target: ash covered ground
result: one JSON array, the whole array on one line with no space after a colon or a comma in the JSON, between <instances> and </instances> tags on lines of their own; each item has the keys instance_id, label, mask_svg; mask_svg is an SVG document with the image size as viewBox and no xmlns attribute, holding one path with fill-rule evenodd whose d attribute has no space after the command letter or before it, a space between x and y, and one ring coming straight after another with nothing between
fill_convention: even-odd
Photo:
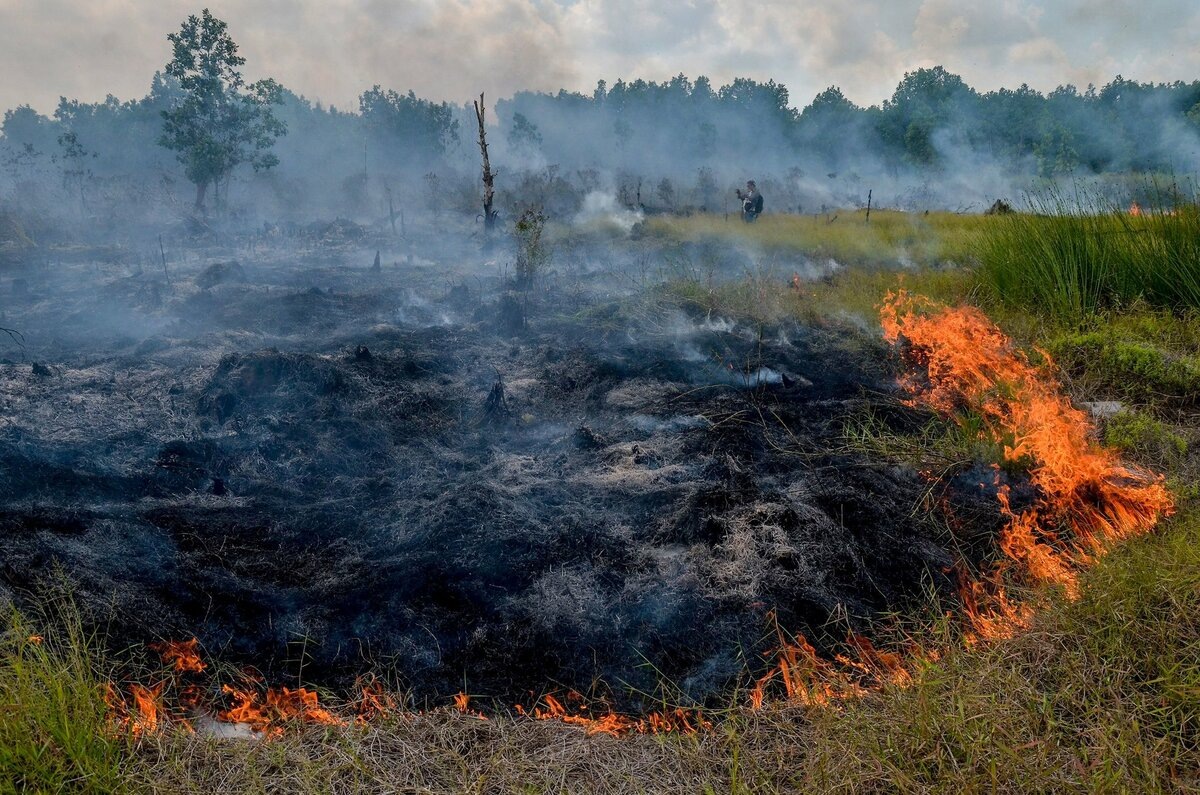
<instances>
[{"instance_id":1,"label":"ash covered ground","mask_svg":"<svg viewBox=\"0 0 1200 795\"><path fill-rule=\"evenodd\" d=\"M691 313L647 290L646 262L662 256L623 239L564 250L528 294L505 291L507 250L484 258L473 240L451 253L433 239L390 247L334 227L311 236L255 235L232 245L168 239L169 284L150 244L39 253L0 272L3 323L25 333L26 349L7 346L0 379L0 582L18 600L60 568L112 645L196 635L211 656L336 686L366 668L386 665L419 695L469 692L509 699L555 687L651 692L662 676L700 703L718 701L771 643L768 615L821 643L916 602L929 584L949 589L950 539L921 509L928 485L913 471L848 450L840 432L846 418L868 406L898 425L924 420L898 405L889 353L869 324L752 324ZM748 264L740 252L706 252L717 272L736 278ZM381 269L371 268L376 247L384 247Z\"/></svg>"}]
</instances>

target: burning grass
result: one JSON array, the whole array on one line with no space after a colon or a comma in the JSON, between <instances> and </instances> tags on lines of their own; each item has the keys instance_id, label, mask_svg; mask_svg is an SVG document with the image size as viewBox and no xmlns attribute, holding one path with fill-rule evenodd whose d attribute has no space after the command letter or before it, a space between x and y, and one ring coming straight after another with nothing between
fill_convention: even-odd
<instances>
[{"instance_id":1,"label":"burning grass","mask_svg":"<svg viewBox=\"0 0 1200 795\"><path fill-rule=\"evenodd\" d=\"M338 702L289 680L289 687L270 687L204 660L192 640L159 645L160 666L126 675L106 706L98 647L79 631L21 627L6 636L0 668L5 704L45 704L58 712L27 720L21 709L0 712L0 728L18 749L5 751L0 780L19 770L26 789L217 791L733 792L888 789L1185 789L1197 772L1198 635L1197 520L1188 507L1160 539L1143 540L1102 559L1111 538L1145 532L1151 515L1166 509L1158 484L1093 447L1085 424L1042 371L976 313L896 300L889 318L925 379L913 395L955 419L956 436L942 451L965 462L994 455L1015 473L1032 475L1038 499L1011 499L999 526L1012 543L996 556L1005 578L968 580L962 601L975 612L970 632L992 641L962 646L962 628L944 623L911 635L903 658L837 626L841 644L778 631L776 667L726 709L629 717L558 692L522 700L524 719L507 703L464 695L433 710L368 681ZM269 353L228 360L199 402L234 391L244 404L231 406L248 428L260 415L291 417L286 390L300 388L336 419L368 383L353 367L397 384L449 376L450 354L413 356L449 332L370 339L375 364L344 364L341 349L317 357ZM797 411L791 427L848 398L832 384L828 400L802 402L795 391L777 404L725 399L734 408L695 427L642 416L673 434L658 448L600 426L557 440L563 461L590 460L598 443L612 473L641 472L627 501L646 483L671 486L676 434L695 433L705 444L683 458L691 462L715 441L774 455L796 437L759 437L752 410ZM696 549L712 533L728 558L713 577L747 592L791 578L796 554L780 555L781 530L801 526L796 515L771 504L729 504L721 493L721 522L689 520L676 530ZM580 406L636 407L650 375L582 357L553 358L539 350L510 385L517 397L538 388L541 367L548 383L572 383L561 416L573 417ZM186 512L171 502L150 517L170 521L184 552L212 556L199 531L226 520L231 508L205 494ZM169 447L157 458L168 494L196 490L191 470L216 458L213 450ZM552 593L590 617L604 600L589 598L578 574L560 567L532 599L544 617ZM764 279L737 295L787 316L810 301ZM271 524L254 511L253 522L230 523L222 538L278 556ZM535 457L505 455L488 464L482 475L512 492ZM881 527L845 496L876 481L862 479L822 496L854 527ZM1039 590L1045 611L1032 616L1003 595L1012 582L1035 586L1047 571L1060 588ZM757 460L702 471L746 493L745 471L780 468ZM227 737L196 719L201 714L240 722L270 743ZM697 490L681 517L713 515L713 493ZM828 367L798 368L821 357L789 353L805 381L828 376ZM523 420L506 432L535 448L537 422ZM78 714L94 734L63 735L62 716ZM845 277L862 298L882 285L878 280ZM46 534L41 514L29 515L15 530ZM729 391L725 361L701 370ZM755 347L778 344L764 313ZM387 421L430 424L427 399L417 421L396 410ZM826 460L842 482L860 475L836 458ZM822 618L793 628L834 627L832 612ZM441 477L464 468L462 460L445 460ZM822 527L821 537L848 530L845 521ZM898 437L906 431L877 413L886 431ZM673 348L654 369L679 366ZM788 465L814 452L787 448ZM1169 465L1188 473L1183 450ZM839 300L837 279L822 287ZM819 560L831 572L845 559ZM765 549L779 570L757 560ZM892 562L903 545L878 556ZM85 513L60 536L91 519ZM1014 619L1029 629L1013 635ZM876 504L890 492L873 489Z\"/></svg>"},{"instance_id":2,"label":"burning grass","mask_svg":"<svg viewBox=\"0 0 1200 795\"><path fill-rule=\"evenodd\" d=\"M1072 405L1048 367L1033 365L1003 332L973 307L951 308L901 290L888 294L880 314L885 338L897 345L911 369L903 381L914 403L925 404L992 447L1000 459L993 464L996 497L1005 523L995 540L999 559L982 578L969 577L963 560L961 602L969 630L964 637L968 644L1005 639L1029 626L1034 610L1009 596L1009 586L1058 585L1070 599L1079 596L1078 575L1121 540L1147 533L1175 508L1161 476L1122 462L1114 451L1099 446L1091 419ZM887 684L906 685L914 681L914 671L942 653L914 646L907 655L878 650L868 639L849 633L844 652L827 661L803 637L789 638L779 629L775 666L758 680L750 695L753 707L762 708L767 686L779 681L788 700L811 706L859 696ZM1011 484L1001 481L1001 463L1025 472L1033 492L1016 507Z\"/></svg>"},{"instance_id":3,"label":"burning grass","mask_svg":"<svg viewBox=\"0 0 1200 795\"><path fill-rule=\"evenodd\" d=\"M970 434L988 442L1003 462L1026 472L1034 496L1015 508L1010 484L1001 482L997 463L995 496L1005 523L996 540L1000 560L982 580L964 576L970 561L963 560L962 599L970 643L1003 639L1028 626L1032 610L1007 596L1007 585L1055 584L1072 598L1078 596L1078 574L1116 542L1148 531L1174 506L1159 477L1125 464L1095 442L1090 421L1071 404L1047 369L1030 363L1005 335L974 308L952 309L902 291L889 295L881 311L884 336L898 346L912 369L904 381L913 399L954 420ZM868 638L849 630L842 650L828 659L803 636L787 637L776 621L775 665L757 680L748 697L753 708L762 709L772 686L779 686L787 701L819 707L844 698L858 698L885 685L910 685L917 670L943 653L911 643L905 653L876 648ZM278 736L284 726L295 721L333 726L347 722L318 704L317 694L303 689L271 688L262 696L249 684L221 686L232 705L215 713L219 720L243 725L265 736ZM711 725L702 715L681 709L652 713L640 720L593 709L581 696L571 694L580 705L570 710L555 695L545 695L530 710L516 705L517 714L582 726L588 734L691 732ZM152 733L159 725L161 687L133 686L129 690L132 706L118 703L119 725L135 734ZM176 675L204 671L194 640L153 646ZM384 711L378 691L364 687L361 700L375 717ZM473 715L466 693L455 697L456 710Z\"/></svg>"},{"instance_id":4,"label":"burning grass","mask_svg":"<svg viewBox=\"0 0 1200 795\"><path fill-rule=\"evenodd\" d=\"M1051 599L1027 630L1007 640L958 648L923 666L918 687L887 686L863 699L839 702L836 709L804 710L776 702L757 712L733 711L716 715L714 730L691 736L590 737L571 725L498 716L486 721L451 711L390 713L368 723L300 728L268 744L174 731L151 734L132 744L97 730L106 719L97 647L85 636L59 635L61 625L38 625L48 657L32 658L32 647L8 642L33 629L26 621L7 635L0 661L4 703L39 706L1 712L0 780L22 782L27 791L319 793L383 792L616 793L858 791L1190 791L1200 778L1200 516L1188 504L1157 533L1122 546L1080 576L1078 600ZM40 683L33 690L11 690L15 667L52 659L22 681ZM55 733L76 727L73 743L58 746L46 740ZM935 633L923 640L942 646L949 638ZM63 692L63 699L25 694Z\"/></svg>"},{"instance_id":5,"label":"burning grass","mask_svg":"<svg viewBox=\"0 0 1200 795\"><path fill-rule=\"evenodd\" d=\"M939 307L903 291L889 296L882 313L885 338L907 344L906 355L919 369L907 381L908 387L919 399L945 415L954 416L964 404L984 420L981 432L1002 443L1006 462L1028 461L1029 480L1039 493L1035 504L1020 510L1012 508L1007 485L999 490L1002 509L1011 522L998 539L999 547L1020 572L1034 580L1062 584L1070 594L1076 590L1076 573L1117 541L1149 531L1174 505L1160 477L1120 462L1116 454L1097 445L1088 416L1072 406L1053 377L1014 349L1012 342L977 310Z\"/></svg>"}]
</instances>

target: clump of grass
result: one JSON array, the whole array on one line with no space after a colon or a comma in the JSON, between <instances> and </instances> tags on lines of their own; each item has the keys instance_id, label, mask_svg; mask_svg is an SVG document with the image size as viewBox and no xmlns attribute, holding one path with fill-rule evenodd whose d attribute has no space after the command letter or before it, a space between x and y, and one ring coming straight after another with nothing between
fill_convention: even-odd
<instances>
[{"instance_id":1,"label":"clump of grass","mask_svg":"<svg viewBox=\"0 0 1200 795\"><path fill-rule=\"evenodd\" d=\"M85 629L69 598L59 597L46 602L52 614L44 627L35 627L15 609L7 606L4 632L0 639L0 792L74 792L101 793L123 791L123 767L129 756L128 742L115 736L107 717L106 682L97 645Z\"/></svg>"},{"instance_id":2,"label":"clump of grass","mask_svg":"<svg viewBox=\"0 0 1200 795\"><path fill-rule=\"evenodd\" d=\"M1200 211L1195 198L1175 190L1157 191L1155 201L1136 216L1126 207L1081 191L1069 196L1054 190L1032 198L1027 212L997 216L984 228L979 243L979 278L996 302L1062 318L1079 318L1111 307L1127 307L1141 300L1155 307L1200 307Z\"/></svg>"}]
</instances>

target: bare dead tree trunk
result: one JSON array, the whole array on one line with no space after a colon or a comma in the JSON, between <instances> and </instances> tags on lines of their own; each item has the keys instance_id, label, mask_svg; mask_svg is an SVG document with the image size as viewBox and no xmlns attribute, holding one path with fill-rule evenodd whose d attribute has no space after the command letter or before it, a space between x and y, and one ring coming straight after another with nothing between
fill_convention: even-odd
<instances>
[{"instance_id":1,"label":"bare dead tree trunk","mask_svg":"<svg viewBox=\"0 0 1200 795\"><path fill-rule=\"evenodd\" d=\"M161 233L158 235L158 239L160 250L161 263L164 274L164 276L167 286L170 287L171 283L167 266L167 261L165 255L165 250Z\"/></svg>"},{"instance_id":2,"label":"bare dead tree trunk","mask_svg":"<svg viewBox=\"0 0 1200 795\"><path fill-rule=\"evenodd\" d=\"M482 179L484 187L483 200L485 237L490 242L497 215L493 208L494 196L494 174L491 169L486 139L484 95L481 93L478 101L473 103L477 119L479 132L479 142L482 158Z\"/></svg>"},{"instance_id":3,"label":"bare dead tree trunk","mask_svg":"<svg viewBox=\"0 0 1200 795\"><path fill-rule=\"evenodd\" d=\"M396 221L396 213L394 205L392 192L390 186L385 186L386 194L387 192L389 211L389 218L393 236L397 236Z\"/></svg>"}]
</instances>

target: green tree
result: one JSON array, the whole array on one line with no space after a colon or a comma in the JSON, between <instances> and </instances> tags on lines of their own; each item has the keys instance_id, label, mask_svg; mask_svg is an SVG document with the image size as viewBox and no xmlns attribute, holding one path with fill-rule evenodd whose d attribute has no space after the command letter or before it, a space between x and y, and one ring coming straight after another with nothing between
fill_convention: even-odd
<instances>
[{"instance_id":1,"label":"green tree","mask_svg":"<svg viewBox=\"0 0 1200 795\"><path fill-rule=\"evenodd\" d=\"M377 84L359 97L359 108L372 155L381 163L399 160L406 168L428 164L429 160L442 157L451 146L459 141L459 122L454 117L454 109L447 103L437 103L417 97L413 91L402 94L390 89L385 91Z\"/></svg>"},{"instance_id":2,"label":"green tree","mask_svg":"<svg viewBox=\"0 0 1200 795\"><path fill-rule=\"evenodd\" d=\"M509 140L515 149L529 151L535 151L542 145L543 141L541 134L536 124L532 123L524 114L518 112L514 114L508 135Z\"/></svg>"},{"instance_id":3,"label":"green tree","mask_svg":"<svg viewBox=\"0 0 1200 795\"><path fill-rule=\"evenodd\" d=\"M975 115L975 105L978 95L958 76L938 66L906 73L891 98L883 103L880 134L884 142L896 148L912 163L922 166L934 165L937 159L937 151L933 141L934 130L957 124L969 126Z\"/></svg>"},{"instance_id":4,"label":"green tree","mask_svg":"<svg viewBox=\"0 0 1200 795\"><path fill-rule=\"evenodd\" d=\"M226 23L204 9L200 17L193 15L184 21L179 32L167 35L173 46L173 56L165 72L179 82L180 98L170 109L163 111L164 124L160 144L176 152L189 180L196 185L195 209L202 209L209 184L219 187L240 164L250 163L256 171L278 165L278 158L269 151L278 137L286 133L286 127L273 113L271 106L282 103L282 88L273 80L263 80L247 85L239 69L246 61L238 55L238 46L229 35Z\"/></svg>"}]
</instances>

